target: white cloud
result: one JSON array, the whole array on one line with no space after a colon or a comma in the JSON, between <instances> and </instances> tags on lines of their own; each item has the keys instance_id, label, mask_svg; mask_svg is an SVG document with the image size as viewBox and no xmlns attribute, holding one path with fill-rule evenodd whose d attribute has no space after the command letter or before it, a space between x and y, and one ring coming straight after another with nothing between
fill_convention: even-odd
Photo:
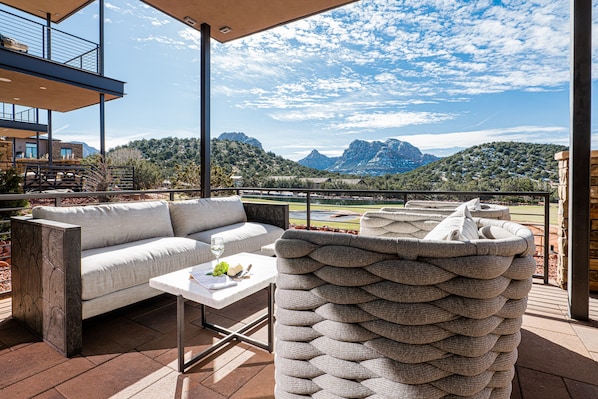
<instances>
[{"instance_id":1,"label":"white cloud","mask_svg":"<svg viewBox=\"0 0 598 399\"><path fill-rule=\"evenodd\" d=\"M134 40L141 43L152 42L170 46L172 48L185 48L186 46L185 42L180 40L175 39L167 36L159 35L149 35L146 37L139 37Z\"/></svg>"},{"instance_id":2,"label":"white cloud","mask_svg":"<svg viewBox=\"0 0 598 399\"><path fill-rule=\"evenodd\" d=\"M170 23L170 21L166 19L161 19L150 17L148 18L146 18L150 21L151 25L156 26L166 25L166 24Z\"/></svg>"},{"instance_id":3,"label":"white cloud","mask_svg":"<svg viewBox=\"0 0 598 399\"><path fill-rule=\"evenodd\" d=\"M340 129L352 129L356 128L369 129L381 129L396 128L413 125L436 123L448 120L453 119L454 115L428 112L397 112L395 113L383 113L361 114L352 115L347 118L345 122L341 123L337 126Z\"/></svg>"},{"instance_id":4,"label":"white cloud","mask_svg":"<svg viewBox=\"0 0 598 399\"><path fill-rule=\"evenodd\" d=\"M367 139L390 133L378 131L417 126L418 133L433 123L442 130L452 129L453 133L402 136L406 141L419 140L422 148L465 146L489 140L562 140L567 131L531 126L470 131L472 120L466 117L478 100L503 99L513 93L567 92L569 79L569 3L561 0L509 0L500 2L488 0L466 2L455 0L362 0L344 7L225 44L212 42L212 93L214 109L227 107L226 124L238 123L240 132L250 124L248 116L254 112L264 129L263 134L280 135L280 131L304 131L311 148L327 148L320 139L337 142L348 136ZM175 22L158 11L141 3L116 2L106 5L114 24L127 23L127 34L137 35L136 43L145 43L155 54L194 63L198 61L200 32ZM594 51L598 56L598 13L594 13ZM486 120L473 130L492 125L496 120ZM524 118L513 118L513 123L523 124ZM480 114L480 120L495 111ZM593 70L598 77L598 62ZM450 121L450 128L440 124Z\"/></svg>"},{"instance_id":5,"label":"white cloud","mask_svg":"<svg viewBox=\"0 0 598 399\"><path fill-rule=\"evenodd\" d=\"M121 11L121 8L112 3L106 1L105 6L106 9L118 12Z\"/></svg>"},{"instance_id":6,"label":"white cloud","mask_svg":"<svg viewBox=\"0 0 598 399\"><path fill-rule=\"evenodd\" d=\"M425 104L445 104L471 101L472 96L518 90L532 92L565 90L569 79L569 9L567 4L559 0L493 2L489 1L471 2L426 0L399 2L392 0L363 0L338 9L223 45L214 45L212 57L214 90L235 99L238 108L264 110L273 120L283 122L311 122L329 130L339 129L357 132L447 121L457 117L455 113L432 111ZM196 41L197 37L180 36L183 40Z\"/></svg>"},{"instance_id":7,"label":"white cloud","mask_svg":"<svg viewBox=\"0 0 598 399\"><path fill-rule=\"evenodd\" d=\"M306 112L302 111L293 111L289 112L280 112L269 114L275 120L281 121L292 122L311 120L312 121L316 120L320 120L331 119L335 117L334 113L319 111Z\"/></svg>"},{"instance_id":8,"label":"white cloud","mask_svg":"<svg viewBox=\"0 0 598 399\"><path fill-rule=\"evenodd\" d=\"M469 131L431 134L404 135L392 137L399 140L408 142L422 150L457 147L464 148L489 142L500 141L549 143L568 145L568 128L557 126L517 126L507 128L499 128Z\"/></svg>"}]
</instances>

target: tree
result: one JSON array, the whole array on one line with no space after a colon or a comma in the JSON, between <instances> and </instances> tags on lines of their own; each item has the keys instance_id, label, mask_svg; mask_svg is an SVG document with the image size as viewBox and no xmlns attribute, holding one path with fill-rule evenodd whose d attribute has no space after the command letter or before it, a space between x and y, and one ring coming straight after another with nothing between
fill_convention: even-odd
<instances>
[{"instance_id":1,"label":"tree","mask_svg":"<svg viewBox=\"0 0 598 399\"><path fill-rule=\"evenodd\" d=\"M5 170L0 170L0 194L17 194L22 192L20 185L22 179L13 167ZM27 200L16 200L14 201L0 201L0 208L21 208L27 205ZM2 220L6 220L11 216L15 215L19 212L15 210L10 212L2 212Z\"/></svg>"},{"instance_id":2,"label":"tree","mask_svg":"<svg viewBox=\"0 0 598 399\"><path fill-rule=\"evenodd\" d=\"M159 167L155 164L143 159L143 155L140 150L132 148L121 148L109 153L108 157L114 166L125 166L132 167L134 170L133 189L138 190L150 189L159 187L163 180L163 176Z\"/></svg>"}]
</instances>

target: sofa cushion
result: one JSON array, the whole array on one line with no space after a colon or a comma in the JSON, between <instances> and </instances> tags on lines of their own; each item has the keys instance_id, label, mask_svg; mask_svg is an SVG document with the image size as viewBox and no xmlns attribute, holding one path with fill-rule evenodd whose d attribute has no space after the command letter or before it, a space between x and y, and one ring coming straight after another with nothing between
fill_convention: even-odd
<instances>
[{"instance_id":1,"label":"sofa cushion","mask_svg":"<svg viewBox=\"0 0 598 399\"><path fill-rule=\"evenodd\" d=\"M512 237L512 233L498 226L486 225L488 226L482 226L479 230L479 234L480 238L489 239L499 239L510 238Z\"/></svg>"},{"instance_id":2,"label":"sofa cushion","mask_svg":"<svg viewBox=\"0 0 598 399\"><path fill-rule=\"evenodd\" d=\"M165 237L161 238L153 238L102 248L97 248L83 251L81 261L82 285L82 299L87 300L102 296L117 291L142 284L148 284L150 278L208 261L213 258L208 245L202 242L190 239L177 237Z\"/></svg>"},{"instance_id":3,"label":"sofa cushion","mask_svg":"<svg viewBox=\"0 0 598 399\"><path fill-rule=\"evenodd\" d=\"M194 200L174 201L169 203L170 214L175 236L182 237L195 233L232 224L246 222L247 218L243 205L239 196L233 196L229 197L203 198Z\"/></svg>"},{"instance_id":4,"label":"sofa cushion","mask_svg":"<svg viewBox=\"0 0 598 399\"><path fill-rule=\"evenodd\" d=\"M251 222L244 222L205 231L189 235L188 238L192 238L207 243L211 241L211 236L216 235L224 238L225 246L224 256L242 252L255 252L260 251L262 246L274 243L282 234L284 230L278 227L267 224Z\"/></svg>"},{"instance_id":5,"label":"sofa cushion","mask_svg":"<svg viewBox=\"0 0 598 399\"><path fill-rule=\"evenodd\" d=\"M34 208L32 212L33 217L81 226L81 242L82 250L105 247L149 238L162 237L170 237L174 235L170 219L167 201L149 201L87 206L63 207L39 206Z\"/></svg>"},{"instance_id":6,"label":"sofa cushion","mask_svg":"<svg viewBox=\"0 0 598 399\"><path fill-rule=\"evenodd\" d=\"M453 241L457 240L462 241L474 240L479 238L478 228L477 225L472 218L469 209L465 203L457 208L457 210L442 221L427 234L424 238L424 240L444 240Z\"/></svg>"}]
</instances>

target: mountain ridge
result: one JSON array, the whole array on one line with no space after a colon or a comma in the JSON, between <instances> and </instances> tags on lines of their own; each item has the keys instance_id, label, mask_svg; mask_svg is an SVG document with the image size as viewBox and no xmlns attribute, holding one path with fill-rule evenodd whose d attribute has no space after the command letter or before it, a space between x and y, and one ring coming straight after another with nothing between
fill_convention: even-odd
<instances>
[{"instance_id":1,"label":"mountain ridge","mask_svg":"<svg viewBox=\"0 0 598 399\"><path fill-rule=\"evenodd\" d=\"M263 150L262 142L253 137L248 136L242 132L223 132L218 136L217 140L224 140L241 142L249 144Z\"/></svg>"},{"instance_id":2,"label":"mountain ridge","mask_svg":"<svg viewBox=\"0 0 598 399\"><path fill-rule=\"evenodd\" d=\"M302 159L297 162L304 166L320 170L325 170L330 167L334 165L340 157L329 157L319 152L314 148L309 155Z\"/></svg>"},{"instance_id":3,"label":"mountain ridge","mask_svg":"<svg viewBox=\"0 0 598 399\"><path fill-rule=\"evenodd\" d=\"M82 154L84 158L91 155L99 154L101 152L100 151L84 142L80 141L73 141L70 143L77 144L81 144L83 147L83 154Z\"/></svg>"},{"instance_id":4,"label":"mountain ridge","mask_svg":"<svg viewBox=\"0 0 598 399\"><path fill-rule=\"evenodd\" d=\"M383 176L345 175L309 168L275 154L242 142L213 139L211 147L212 166L221 168L225 175L242 175L245 187L284 187L307 188L311 187L305 177L326 177L331 181L319 187L324 188L356 188L341 182L344 178L361 177L362 184L358 187L376 190L424 190L447 191L554 191L558 183L558 167L553 155L568 148L560 145L513 142L493 142L471 147L450 156L439 159L405 173L388 174ZM158 166L165 178L172 176L176 167L192 164L199 165L200 140L196 138L169 138L160 139L146 139L133 141L126 146L115 148L136 148L143 154L143 159ZM277 179L283 175L287 179Z\"/></svg>"},{"instance_id":5,"label":"mountain ridge","mask_svg":"<svg viewBox=\"0 0 598 399\"><path fill-rule=\"evenodd\" d=\"M440 159L432 154L424 154L416 147L407 142L394 139L388 139L383 142L377 141L354 140L340 157L334 158L328 157L314 150L309 155L298 162L303 165L322 170L344 174L380 176L387 174L404 173Z\"/></svg>"}]
</instances>

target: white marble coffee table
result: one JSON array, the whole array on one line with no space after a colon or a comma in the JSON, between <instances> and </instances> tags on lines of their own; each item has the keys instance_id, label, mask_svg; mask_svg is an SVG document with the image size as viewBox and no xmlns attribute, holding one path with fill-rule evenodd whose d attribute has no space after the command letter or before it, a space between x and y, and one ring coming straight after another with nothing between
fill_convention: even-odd
<instances>
[{"instance_id":1,"label":"white marble coffee table","mask_svg":"<svg viewBox=\"0 0 598 399\"><path fill-rule=\"evenodd\" d=\"M236 281L238 285L216 290L210 290L202 286L196 281L189 278L191 272L207 272L212 270L214 262L209 262L160 276L150 279L149 286L177 296L177 329L178 369L180 373L190 366L234 339L246 342L271 352L273 348L273 322L274 294L276 275L276 258L248 253L241 253L220 259L232 265L241 264L246 268L251 264L250 277ZM205 305L219 310L265 288L268 289L268 312L235 331L207 322L205 315ZM184 355L184 304L187 299L201 304L202 315L201 319L202 327L209 328L224 335L222 339L210 347L192 357L189 361L185 362ZM268 342L264 343L243 334L265 320L268 320Z\"/></svg>"}]
</instances>

